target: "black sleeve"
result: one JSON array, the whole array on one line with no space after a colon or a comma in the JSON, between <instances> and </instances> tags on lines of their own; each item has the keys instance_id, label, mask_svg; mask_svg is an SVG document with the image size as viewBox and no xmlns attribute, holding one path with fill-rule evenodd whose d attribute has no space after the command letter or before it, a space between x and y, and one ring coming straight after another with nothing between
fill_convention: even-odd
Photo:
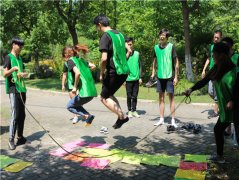
<instances>
[{"instance_id":1,"label":"black sleeve","mask_svg":"<svg viewBox=\"0 0 239 180\"><path fill-rule=\"evenodd\" d=\"M139 62L140 74L140 78L142 78L142 69L143 65L142 67L142 62L140 58L140 55L139 58Z\"/></svg>"},{"instance_id":2,"label":"black sleeve","mask_svg":"<svg viewBox=\"0 0 239 180\"><path fill-rule=\"evenodd\" d=\"M176 49L174 45L172 48L172 56L174 60L177 56Z\"/></svg>"},{"instance_id":3,"label":"black sleeve","mask_svg":"<svg viewBox=\"0 0 239 180\"><path fill-rule=\"evenodd\" d=\"M108 33L104 33L101 38L99 44L99 51L102 52L108 52L109 50L109 45L111 40L107 34Z\"/></svg>"},{"instance_id":4,"label":"black sleeve","mask_svg":"<svg viewBox=\"0 0 239 180\"><path fill-rule=\"evenodd\" d=\"M239 73L238 71L237 75L234 87L233 86L233 91L232 98L234 102L235 102L237 103L234 103L239 105L239 101L238 103L239 99Z\"/></svg>"},{"instance_id":5,"label":"black sleeve","mask_svg":"<svg viewBox=\"0 0 239 180\"><path fill-rule=\"evenodd\" d=\"M11 65L10 58L7 54L4 59L4 63L3 67L4 69L7 68L8 70L11 69Z\"/></svg>"},{"instance_id":6,"label":"black sleeve","mask_svg":"<svg viewBox=\"0 0 239 180\"><path fill-rule=\"evenodd\" d=\"M69 60L68 59L67 64L69 71L73 71L74 66L75 68L75 64L72 60Z\"/></svg>"},{"instance_id":7,"label":"black sleeve","mask_svg":"<svg viewBox=\"0 0 239 180\"><path fill-rule=\"evenodd\" d=\"M212 74L214 74L216 70L215 65L206 75L203 79L199 81L192 87L191 86L192 91L194 91L200 89L206 85L212 78L212 76L211 78Z\"/></svg>"},{"instance_id":8,"label":"black sleeve","mask_svg":"<svg viewBox=\"0 0 239 180\"><path fill-rule=\"evenodd\" d=\"M64 63L63 69L63 73L69 72L68 71L68 69L66 63Z\"/></svg>"}]
</instances>

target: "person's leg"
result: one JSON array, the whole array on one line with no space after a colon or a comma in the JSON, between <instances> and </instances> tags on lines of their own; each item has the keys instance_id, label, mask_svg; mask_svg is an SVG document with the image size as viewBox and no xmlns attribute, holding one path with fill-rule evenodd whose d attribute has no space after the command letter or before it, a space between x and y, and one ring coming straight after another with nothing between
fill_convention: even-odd
<instances>
[{"instance_id":1,"label":"person's leg","mask_svg":"<svg viewBox=\"0 0 239 180\"><path fill-rule=\"evenodd\" d=\"M175 122L175 108L174 93L174 89L173 80L171 79L170 78L167 82L166 91L167 91L169 95L169 99L170 109L172 120L171 119L171 124L176 127L177 127L176 123Z\"/></svg>"},{"instance_id":2,"label":"person's leg","mask_svg":"<svg viewBox=\"0 0 239 180\"><path fill-rule=\"evenodd\" d=\"M133 81L132 94L132 110L135 111L136 111L137 102L137 98L139 90L139 81Z\"/></svg>"},{"instance_id":3,"label":"person's leg","mask_svg":"<svg viewBox=\"0 0 239 180\"><path fill-rule=\"evenodd\" d=\"M18 139L24 138L23 137L24 124L26 115L25 114L25 105L24 105L26 101L26 93L20 93L22 94L17 94L17 103L19 107L19 119L17 125L17 131Z\"/></svg>"},{"instance_id":4,"label":"person's leg","mask_svg":"<svg viewBox=\"0 0 239 180\"><path fill-rule=\"evenodd\" d=\"M133 85L131 81L126 81L126 86L127 100L128 114L129 117L132 117L132 85Z\"/></svg>"},{"instance_id":5,"label":"person's leg","mask_svg":"<svg viewBox=\"0 0 239 180\"><path fill-rule=\"evenodd\" d=\"M159 95L159 104L160 114L160 118L164 118L165 103L164 101L165 95L165 93L164 92L160 92Z\"/></svg>"},{"instance_id":6,"label":"person's leg","mask_svg":"<svg viewBox=\"0 0 239 180\"><path fill-rule=\"evenodd\" d=\"M224 123L220 122L220 116L215 126L214 127L214 132L215 138L217 149L217 154L219 157L223 157L223 153L224 141L224 133L225 129L232 123Z\"/></svg>"},{"instance_id":7,"label":"person's leg","mask_svg":"<svg viewBox=\"0 0 239 180\"><path fill-rule=\"evenodd\" d=\"M79 95L76 96L69 100L68 104L67 105L67 109L71 112L75 114L81 115L86 118L86 115L89 114L82 106L81 103L81 99Z\"/></svg>"}]
</instances>

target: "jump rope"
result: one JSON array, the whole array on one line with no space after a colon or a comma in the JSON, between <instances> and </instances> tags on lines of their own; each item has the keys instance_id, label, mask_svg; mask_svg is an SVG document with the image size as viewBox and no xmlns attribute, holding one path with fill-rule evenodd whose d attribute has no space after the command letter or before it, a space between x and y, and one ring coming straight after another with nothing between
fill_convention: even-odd
<instances>
[{"instance_id":1,"label":"jump rope","mask_svg":"<svg viewBox=\"0 0 239 180\"><path fill-rule=\"evenodd\" d=\"M25 103L24 103L21 92L20 94L20 97L25 108L30 115L35 121L53 141L53 142L63 150L69 155L69 154L74 156L83 158L86 156L81 156L77 154L72 153L67 150L55 140L47 130L41 124L34 116L29 110ZM130 146L127 148L122 149L122 150L127 151L134 148L135 147L140 143L143 141L153 133L159 126L154 127L151 131L138 141L136 145ZM167 119L177 110L184 101L187 105L188 104L191 102L191 97L189 96L185 96L176 107L174 111L174 112L170 113L166 118ZM89 156L92 158L98 158L111 156L119 153L111 153L113 154L102 156ZM185 95L184 93L183 95Z\"/></svg>"}]
</instances>

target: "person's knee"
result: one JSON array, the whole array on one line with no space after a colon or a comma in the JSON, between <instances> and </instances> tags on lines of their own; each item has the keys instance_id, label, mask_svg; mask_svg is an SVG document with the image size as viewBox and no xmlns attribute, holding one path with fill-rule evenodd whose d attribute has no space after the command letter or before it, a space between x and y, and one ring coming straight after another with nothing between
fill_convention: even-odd
<instances>
[{"instance_id":1,"label":"person's knee","mask_svg":"<svg viewBox=\"0 0 239 180\"><path fill-rule=\"evenodd\" d=\"M102 103L105 103L106 102L106 98L105 98L101 96L100 99Z\"/></svg>"}]
</instances>

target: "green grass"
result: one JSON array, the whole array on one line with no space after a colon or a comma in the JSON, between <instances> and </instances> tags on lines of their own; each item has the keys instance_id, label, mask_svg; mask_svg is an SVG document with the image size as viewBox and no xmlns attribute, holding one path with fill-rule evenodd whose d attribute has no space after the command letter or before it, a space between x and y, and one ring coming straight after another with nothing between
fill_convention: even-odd
<instances>
[{"instance_id":1,"label":"green grass","mask_svg":"<svg viewBox=\"0 0 239 180\"><path fill-rule=\"evenodd\" d=\"M57 91L61 91L61 79L49 78L47 79L38 79L28 80L26 81L27 87L37 88L39 89ZM150 100L154 100L158 101L159 96L155 89L156 88L148 88L141 86L140 87L138 97L138 99ZM195 96L194 93L191 95L192 103L211 103L213 102L209 96L207 95L197 95L200 93L195 92ZM125 86L123 86L116 92L115 96L118 97L126 97L126 93ZM176 95L175 97L175 101L177 102L181 102L184 97L185 96L180 96ZM98 94L100 93L101 89L101 83L97 83L96 86ZM165 99L167 103L168 102L168 98L166 97ZM179 87L178 89L183 89ZM188 89L190 87L189 85Z\"/></svg>"}]
</instances>

